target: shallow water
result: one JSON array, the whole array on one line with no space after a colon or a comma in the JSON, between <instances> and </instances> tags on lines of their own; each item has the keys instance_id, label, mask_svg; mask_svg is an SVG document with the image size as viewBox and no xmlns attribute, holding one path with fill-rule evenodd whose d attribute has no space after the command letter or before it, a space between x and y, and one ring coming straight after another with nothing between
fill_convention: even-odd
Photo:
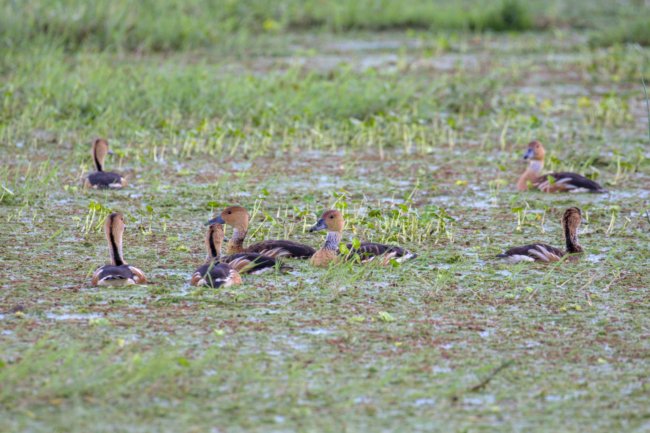
<instances>
[{"instance_id":1,"label":"shallow water","mask_svg":"<svg viewBox=\"0 0 650 433\"><path fill-rule=\"evenodd\" d=\"M467 419L484 421L488 429L524 429L531 418L569 430L594 424L593 412L610 419L636 420L648 405L636 384L648 369L640 330L646 329L648 225L644 210L650 197L648 166L635 155L648 156L640 95L625 92L637 85L624 74L617 80L594 57L600 53L536 35L534 50L517 38L452 45L449 52L423 52L419 41L338 41L310 55L232 60L228 67L207 66L197 71L197 81L218 73L281 75L293 64L301 71L277 88L300 101L304 75L333 87L346 84L340 77L358 77L357 87L382 76L381 98L372 95L376 87L323 102L310 93L319 116L289 119L295 134L284 129L285 113L264 103L274 95L256 87L253 103L269 108L241 127L244 138L226 138L224 154L174 149L188 137L169 137L158 130L129 135L127 124L110 125L127 156L113 163L131 175L132 185L122 192L90 192L37 184L34 188L6 184L19 198L0 206L2 224L3 266L2 298L3 374L12 390L3 401L43 419L72 407L99 416L97 401L117 407L111 418L134 413L141 419L166 414L165 421L191 418L253 426L257 416L287 424L287 429L327 430L313 423L333 411L368 423L367 430L388 430L380 421L408 413L408 421L430 427L434 418L450 430L467 430ZM203 259L204 220L229 203L261 208L252 220L249 241L284 237L317 246L325 236L305 231L326 208L339 207L346 215L344 240L386 239L419 253L418 259L398 266L346 266L317 270L304 261L289 261L291 273L245 276L243 286L197 292L186 280ZM535 136L546 142L558 168L580 167L586 158L600 156L596 166L611 194L548 194L515 192L523 145ZM128 215L123 249L128 260L142 268L152 280L145 287L89 288L91 270L109 260L103 232L80 230L91 200ZM505 247L540 241L562 246L561 214L565 207L580 205L589 221L579 233L588 255L579 263L506 265L493 259ZM5 165L24 166L35 160L52 160L63 185L76 184L89 160L84 141L88 128L65 122L63 129L76 136L66 144L12 147L10 159L0 146ZM603 117L588 121L575 107L583 94L596 104L609 92L636 118L616 124ZM517 361L481 390L469 393L506 356ZM440 233L430 233L439 221L424 211L427 205L438 206L453 218ZM278 134L271 142L286 147L253 153L271 128ZM631 168L614 184L618 154ZM71 377L58 353L79 361ZM401 84L408 95L399 105L391 102ZM390 139L381 151L365 135ZM538 401L561 402L551 415ZM24 262L45 264L56 273L24 266ZM570 52L547 53L538 48L543 44ZM531 219L518 223L516 209L524 209ZM205 115L209 135L212 127L222 120ZM360 412L350 411L340 402L354 401ZM450 389L458 392L460 404L450 401ZM10 313L19 304L26 307L24 315ZM582 62L599 71L594 80ZM374 115L376 126L358 125ZM96 378L96 387L76 378ZM126 379L115 382L106 372ZM337 429L355 428L353 421ZM602 431L622 431L615 425ZM609 230L612 211L617 219Z\"/></svg>"}]
</instances>

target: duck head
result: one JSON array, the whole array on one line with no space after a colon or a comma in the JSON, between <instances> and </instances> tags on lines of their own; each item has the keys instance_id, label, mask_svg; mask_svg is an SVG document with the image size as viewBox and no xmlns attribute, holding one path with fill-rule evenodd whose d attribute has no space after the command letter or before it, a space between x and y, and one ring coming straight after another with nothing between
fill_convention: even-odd
<instances>
[{"instance_id":1,"label":"duck head","mask_svg":"<svg viewBox=\"0 0 650 433\"><path fill-rule=\"evenodd\" d=\"M567 252L572 253L579 253L584 251L578 240L578 229L582 221L582 214L580 209L576 207L571 207L566 210L562 218L562 224L564 228Z\"/></svg>"},{"instance_id":2,"label":"duck head","mask_svg":"<svg viewBox=\"0 0 650 433\"><path fill-rule=\"evenodd\" d=\"M249 215L245 208L238 206L231 206L226 208L216 217L208 221L208 225L217 224L227 224L244 233L248 228L249 222Z\"/></svg>"},{"instance_id":3,"label":"duck head","mask_svg":"<svg viewBox=\"0 0 650 433\"><path fill-rule=\"evenodd\" d=\"M117 212L109 215L106 220L105 225L105 234L108 242L110 254L114 265L118 266L124 264L122 252L122 237L126 226L123 215L122 213Z\"/></svg>"},{"instance_id":4,"label":"duck head","mask_svg":"<svg viewBox=\"0 0 650 433\"><path fill-rule=\"evenodd\" d=\"M220 255L222 244L224 240L224 230L223 225L218 223L213 223L215 224L210 224L206 233L206 240L207 260L218 259Z\"/></svg>"},{"instance_id":5,"label":"duck head","mask_svg":"<svg viewBox=\"0 0 650 433\"><path fill-rule=\"evenodd\" d=\"M563 217L562 222L564 226L573 230L577 230L581 224L582 220L582 214L580 209L576 207L572 207L567 209L564 213Z\"/></svg>"},{"instance_id":6,"label":"duck head","mask_svg":"<svg viewBox=\"0 0 650 433\"><path fill-rule=\"evenodd\" d=\"M97 171L102 171L106 155L111 155L114 153L110 150L109 145L107 140L102 138L98 138L94 140L92 147L92 152L93 158Z\"/></svg>"},{"instance_id":7,"label":"duck head","mask_svg":"<svg viewBox=\"0 0 650 433\"><path fill-rule=\"evenodd\" d=\"M323 230L326 230L330 232L342 232L344 225L344 220L342 214L337 210L328 210L323 213L321 217L314 226L313 226L308 230L312 232Z\"/></svg>"},{"instance_id":8,"label":"duck head","mask_svg":"<svg viewBox=\"0 0 650 433\"><path fill-rule=\"evenodd\" d=\"M535 140L530 142L528 146L527 150L523 158L524 160L543 161L545 156L545 150L542 144L539 141Z\"/></svg>"},{"instance_id":9,"label":"duck head","mask_svg":"<svg viewBox=\"0 0 650 433\"><path fill-rule=\"evenodd\" d=\"M116 212L109 215L106 220L105 225L105 231L107 236L111 233L114 235L122 235L125 229L126 225L124 219L123 214L119 212Z\"/></svg>"}]
</instances>

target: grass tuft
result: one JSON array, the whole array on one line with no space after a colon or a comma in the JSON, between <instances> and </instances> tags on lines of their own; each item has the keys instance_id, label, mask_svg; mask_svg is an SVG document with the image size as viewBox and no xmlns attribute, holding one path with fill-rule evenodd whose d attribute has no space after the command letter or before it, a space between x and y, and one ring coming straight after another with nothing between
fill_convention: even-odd
<instances>
[{"instance_id":1,"label":"grass tuft","mask_svg":"<svg viewBox=\"0 0 650 433\"><path fill-rule=\"evenodd\" d=\"M518 0L504 0L498 8L478 16L470 21L470 28L477 30L489 30L498 32L509 31L526 31L534 28L534 23L527 5Z\"/></svg>"},{"instance_id":2,"label":"grass tuft","mask_svg":"<svg viewBox=\"0 0 650 433\"><path fill-rule=\"evenodd\" d=\"M637 44L643 46L650 46L650 13L641 11L641 16L634 19L610 26L604 28L591 36L590 40L591 46L607 46L619 44Z\"/></svg>"}]
</instances>

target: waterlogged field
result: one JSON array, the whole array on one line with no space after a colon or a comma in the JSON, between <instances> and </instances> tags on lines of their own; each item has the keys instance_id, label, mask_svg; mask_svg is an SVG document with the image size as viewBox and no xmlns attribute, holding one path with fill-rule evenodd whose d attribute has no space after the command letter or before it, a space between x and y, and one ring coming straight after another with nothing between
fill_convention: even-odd
<instances>
[{"instance_id":1,"label":"waterlogged field","mask_svg":"<svg viewBox=\"0 0 650 433\"><path fill-rule=\"evenodd\" d=\"M650 50L635 45L588 48L589 35L576 30L562 29L540 33L480 34L425 32L275 34L232 41L232 45L161 52L78 50L38 44L3 54L0 123L0 308L0 430L5 431L548 431L650 431L650 276L650 194L648 116L640 77L650 69ZM291 272L246 276L243 285L224 289L195 289L187 281L204 259L204 223L227 204L246 206L252 216L249 241L285 237L318 246L325 235L306 232L324 209L339 208L346 216L344 238L397 243L419 253L415 261L387 266L343 264L319 270L302 261L290 261ZM515 192L514 183L525 166L522 155L531 139L541 140L547 147L547 169L581 172L603 184L611 193L554 195ZM585 220L579 234L587 256L575 263L505 265L494 258L506 248L535 241L564 246L560 217L568 206L580 206ZM149 276L148 285L117 288L91 288L90 274L109 259L101 224L112 210L126 214L125 258ZM91 169L90 144L94 136L107 136L114 152L106 167L127 175L131 186L121 191L88 191L81 188L82 177Z\"/></svg>"}]
</instances>

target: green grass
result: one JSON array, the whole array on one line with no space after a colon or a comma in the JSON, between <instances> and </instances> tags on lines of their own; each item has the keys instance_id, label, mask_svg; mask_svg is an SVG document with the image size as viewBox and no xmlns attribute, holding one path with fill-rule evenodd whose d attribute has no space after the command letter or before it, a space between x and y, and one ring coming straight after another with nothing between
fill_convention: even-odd
<instances>
[{"instance_id":1,"label":"green grass","mask_svg":"<svg viewBox=\"0 0 650 433\"><path fill-rule=\"evenodd\" d=\"M81 7L79 20L67 24L74 3L29 2L21 14L49 21L61 19L62 33L46 42L41 21L23 28L2 26L4 49L0 61L0 431L407 431L646 431L650 421L647 375L650 334L647 264L650 260L648 121L641 77L648 81L650 51L635 46L585 47L585 42L609 6L598 3L556 3L543 10L545 16L583 12L588 31L569 28L541 33L367 32L398 27L397 15L426 11L430 4L414 1L399 9L391 2L377 2L387 14L351 14L349 3L304 2L301 14L313 17L329 6L350 21L314 22L293 33L299 3L279 3L266 15L257 15L255 3L233 3L212 13L276 20L281 28L214 28L215 35L230 34L221 46L200 31L212 15L195 12L202 3L190 3L184 14L201 17L190 24L165 15L177 2L127 7L122 1ZM397 243L418 253L418 259L400 266L342 264L325 270L292 260L292 272L246 277L244 285L220 290L190 288L188 278L203 259L204 221L228 204L244 204L252 214L250 240L289 238L319 246L324 234L306 232L325 208L339 208L346 216L345 238ZM601 182L611 194L550 195L514 192L525 144L535 137L547 145L547 170L575 170ZM562 247L561 214L568 206L579 206L585 215L579 238L589 254L578 263L504 265L493 258L505 248L538 240ZM104 216L117 209L126 215L125 258L148 274L149 285L119 289L89 287L90 274L109 258L101 229ZM106 135L115 153L106 166L127 175L131 186L123 191L84 191L80 182L91 167L90 140ZM91 18L107 26L83 39L74 39ZM144 21L129 26L105 17L141 13ZM158 13L167 32L148 30ZM18 13L14 3L4 3L4 19ZM536 24L538 3L525 7ZM182 27L197 29L178 39Z\"/></svg>"},{"instance_id":2,"label":"green grass","mask_svg":"<svg viewBox=\"0 0 650 433\"><path fill-rule=\"evenodd\" d=\"M647 16L643 16L623 23L617 26L612 26L592 35L590 42L594 45L599 46L607 46L615 44L638 44L642 46L650 46L650 36L649 21Z\"/></svg>"},{"instance_id":3,"label":"green grass","mask_svg":"<svg viewBox=\"0 0 650 433\"><path fill-rule=\"evenodd\" d=\"M524 4L513 0L505 1L500 5L480 9L476 8L477 2L471 1L453 5L438 1L413 0L405 4L394 0L348 2L337 0L331 2L284 0L270 5L266 2L257 0L211 2L203 0L184 2L169 0L158 2L99 1L92 4L75 0L55 1L38 1L21 3L5 2L2 32L7 44L14 45L33 40L60 41L67 49L81 46L133 50L175 50L222 43L232 32L275 33L291 30L325 29L333 31L405 29L434 29L525 30L532 28L532 21Z\"/></svg>"},{"instance_id":4,"label":"green grass","mask_svg":"<svg viewBox=\"0 0 650 433\"><path fill-rule=\"evenodd\" d=\"M0 44L5 48L22 48L36 44L60 46L73 51L81 47L104 50L144 52L185 50L190 48L231 45L234 34L242 45L254 34L274 34L296 31L323 31L336 32L416 29L437 31L446 30L462 30L511 32L565 27L623 29L627 37L606 37L600 40L612 43L648 41L641 29L650 14L646 5L634 1L617 3L615 7L606 0L591 2L502 0L487 4L474 0L455 2L420 0L401 1L397 0L285 0L269 3L262 0L185 1L175 0L133 2L122 0L102 0L91 3L78 0L31 0L19 2L4 0L0 3ZM630 18L637 19L637 31L629 31L627 23Z\"/></svg>"}]
</instances>

